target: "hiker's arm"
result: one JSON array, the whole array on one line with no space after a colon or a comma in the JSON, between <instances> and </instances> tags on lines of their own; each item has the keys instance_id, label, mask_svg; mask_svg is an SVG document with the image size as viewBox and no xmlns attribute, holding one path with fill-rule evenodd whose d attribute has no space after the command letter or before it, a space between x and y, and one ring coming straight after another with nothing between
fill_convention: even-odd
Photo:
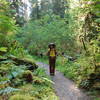
<instances>
[{"instance_id":1,"label":"hiker's arm","mask_svg":"<svg viewBox=\"0 0 100 100\"><path fill-rule=\"evenodd\" d=\"M48 52L46 54L48 57L50 53L50 50L48 50Z\"/></svg>"},{"instance_id":2,"label":"hiker's arm","mask_svg":"<svg viewBox=\"0 0 100 100\"><path fill-rule=\"evenodd\" d=\"M55 53L57 57L58 55L58 53L55 49Z\"/></svg>"}]
</instances>

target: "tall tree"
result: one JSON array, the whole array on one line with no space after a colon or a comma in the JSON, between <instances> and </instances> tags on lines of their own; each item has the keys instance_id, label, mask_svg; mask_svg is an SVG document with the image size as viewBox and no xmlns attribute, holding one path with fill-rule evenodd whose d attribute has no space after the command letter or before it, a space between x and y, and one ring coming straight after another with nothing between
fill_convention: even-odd
<instances>
[{"instance_id":1,"label":"tall tree","mask_svg":"<svg viewBox=\"0 0 100 100\"><path fill-rule=\"evenodd\" d=\"M32 6L31 18L34 19L39 19L40 17L40 4L38 0L31 0Z\"/></svg>"},{"instance_id":2,"label":"tall tree","mask_svg":"<svg viewBox=\"0 0 100 100\"><path fill-rule=\"evenodd\" d=\"M64 17L65 11L65 5L63 4L65 4L64 0L53 0L53 10L54 14L59 15L62 17Z\"/></svg>"}]
</instances>

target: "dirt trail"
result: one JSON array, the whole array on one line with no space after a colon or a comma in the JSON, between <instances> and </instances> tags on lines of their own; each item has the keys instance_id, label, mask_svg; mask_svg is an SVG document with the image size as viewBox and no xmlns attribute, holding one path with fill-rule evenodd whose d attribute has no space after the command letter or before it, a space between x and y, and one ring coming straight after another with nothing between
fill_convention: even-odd
<instances>
[{"instance_id":1,"label":"dirt trail","mask_svg":"<svg viewBox=\"0 0 100 100\"><path fill-rule=\"evenodd\" d=\"M58 71L56 71L56 75L52 77L51 78L54 83L55 83L54 86L55 91L57 95L60 99L61 100L93 100L91 99L84 93L78 88L77 87L74 82L66 78L62 75L63 74ZM45 70L46 68L46 72L49 76L49 69L48 71L49 67L47 64L46 64L39 62L37 62L37 66L38 64L39 66L44 68Z\"/></svg>"}]
</instances>

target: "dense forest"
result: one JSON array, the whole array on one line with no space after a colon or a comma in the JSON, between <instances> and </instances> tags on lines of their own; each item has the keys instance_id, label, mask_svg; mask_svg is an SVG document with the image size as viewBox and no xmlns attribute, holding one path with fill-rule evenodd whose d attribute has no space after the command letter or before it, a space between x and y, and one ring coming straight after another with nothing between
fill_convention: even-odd
<instances>
[{"instance_id":1,"label":"dense forest","mask_svg":"<svg viewBox=\"0 0 100 100\"><path fill-rule=\"evenodd\" d=\"M56 69L62 73L67 78L74 81L77 86L82 89L89 93L90 96L93 95L93 100L100 100L100 0L0 0L0 100L59 100L52 86L54 84L51 80L49 76L47 76L44 69L40 67L35 63L38 61L42 61L43 63L47 63L47 52L49 43L56 43L57 53Z\"/></svg>"}]
</instances>

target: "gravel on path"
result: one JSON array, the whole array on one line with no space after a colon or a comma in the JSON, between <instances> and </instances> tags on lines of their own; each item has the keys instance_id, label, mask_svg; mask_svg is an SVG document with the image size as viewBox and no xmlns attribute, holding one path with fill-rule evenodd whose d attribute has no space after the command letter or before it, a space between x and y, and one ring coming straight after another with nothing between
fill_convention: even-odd
<instances>
[{"instance_id":1,"label":"gravel on path","mask_svg":"<svg viewBox=\"0 0 100 100\"><path fill-rule=\"evenodd\" d=\"M54 87L56 94L59 98L61 100L93 100L84 93L83 92L83 91L78 88L75 83L67 78L64 77L63 74L56 70L56 72L55 76L52 76L51 78L54 83L55 83L53 87ZM41 62L37 62L37 66L38 64L40 68L41 67L45 69L48 76L49 74L49 65L45 64Z\"/></svg>"}]
</instances>

